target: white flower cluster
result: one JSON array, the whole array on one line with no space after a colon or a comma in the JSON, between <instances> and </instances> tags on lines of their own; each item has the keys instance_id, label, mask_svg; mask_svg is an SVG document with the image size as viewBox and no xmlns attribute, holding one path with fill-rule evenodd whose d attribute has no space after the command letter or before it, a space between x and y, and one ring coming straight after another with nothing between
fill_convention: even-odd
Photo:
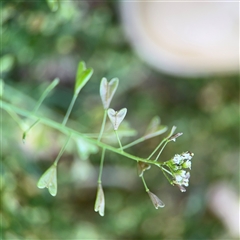
<instances>
[{"instance_id":1,"label":"white flower cluster","mask_svg":"<svg viewBox=\"0 0 240 240\"><path fill-rule=\"evenodd\" d=\"M175 179L174 178L173 183L177 185L180 189L183 192L187 191L186 190L183 186L187 187L189 184L190 173L185 171L186 170L181 170L177 171L174 175Z\"/></svg>"},{"instance_id":2,"label":"white flower cluster","mask_svg":"<svg viewBox=\"0 0 240 240\"><path fill-rule=\"evenodd\" d=\"M186 153L178 154L177 154L173 157L172 162L174 164L181 168L181 167L186 168L192 169L191 168L191 160L194 155L195 154L188 152L184 152Z\"/></svg>"},{"instance_id":3,"label":"white flower cluster","mask_svg":"<svg viewBox=\"0 0 240 240\"><path fill-rule=\"evenodd\" d=\"M176 154L173 158L166 163L166 164L170 170L174 179L173 180L172 182L173 184L178 186L182 192L185 192L187 190L183 187L185 186L186 188L189 184L190 173L183 169L191 169L191 160L194 155L193 153L189 152L185 152L181 154Z\"/></svg>"}]
</instances>

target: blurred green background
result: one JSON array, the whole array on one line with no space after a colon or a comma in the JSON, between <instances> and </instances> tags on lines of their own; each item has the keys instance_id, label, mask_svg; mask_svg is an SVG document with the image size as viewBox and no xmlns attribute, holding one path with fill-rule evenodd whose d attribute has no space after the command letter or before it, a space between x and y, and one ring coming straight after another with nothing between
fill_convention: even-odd
<instances>
[{"instance_id":1,"label":"blurred green background","mask_svg":"<svg viewBox=\"0 0 240 240\"><path fill-rule=\"evenodd\" d=\"M119 18L116 1L63 1L56 11L51 11L46 1L3 1L1 5L2 33L1 46L1 77L6 84L3 99L25 109L31 110L45 88L55 77L60 77L60 83L51 95L45 101L39 112L43 115L59 121L63 118L72 96L77 65L80 60L84 60L94 71L93 77L82 91L71 114L70 126L80 131L98 133L103 113L99 95L99 85L102 77L116 77L120 79L119 89L111 104L115 110L127 106L128 112L126 119L131 127L137 130L140 137L143 133L149 122L156 115L160 116L163 124L171 127L176 124L178 131L184 133L176 142L168 144L160 159L167 160L177 153L189 150L195 154L192 164L190 184L186 193L181 193L177 187L172 187L159 170L154 167L144 175L150 188L166 205L163 209L155 210L136 172L136 163L108 151L103 173L103 185L106 203L105 217L100 217L94 210L100 154L93 154L89 158L81 155L81 143L71 142L58 165L58 194L53 198L46 189L40 190L36 185L39 178L55 159L66 138L63 134L39 124L28 134L25 145L21 141L22 131L10 115L2 109L1 126L1 225L2 239L149 239L237 239L236 227L238 223L228 213L239 212L239 81L238 76L215 76L196 78L179 78L154 71L138 58L129 45L124 35ZM132 147L129 152L141 157L147 157L162 138L161 136ZM135 139L131 137L122 140L126 143ZM28 119L23 119L25 123L32 122Z\"/></svg>"}]
</instances>

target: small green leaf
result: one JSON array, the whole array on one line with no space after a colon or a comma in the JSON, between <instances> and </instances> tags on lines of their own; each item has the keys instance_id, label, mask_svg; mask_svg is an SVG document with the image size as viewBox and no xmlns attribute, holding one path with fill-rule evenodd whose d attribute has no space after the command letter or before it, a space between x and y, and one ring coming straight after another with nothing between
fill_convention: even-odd
<instances>
[{"instance_id":1,"label":"small green leaf","mask_svg":"<svg viewBox=\"0 0 240 240\"><path fill-rule=\"evenodd\" d=\"M100 95L103 105L104 109L108 109L110 105L112 99L117 89L119 81L118 78L113 78L109 83L106 78L102 78L100 85Z\"/></svg>"},{"instance_id":2,"label":"small green leaf","mask_svg":"<svg viewBox=\"0 0 240 240\"><path fill-rule=\"evenodd\" d=\"M128 109L124 108L118 111L114 111L116 110L110 108L109 110L108 108L108 115L111 122L113 126L114 130L117 130L119 126L125 117L127 112L127 110Z\"/></svg>"},{"instance_id":3,"label":"small green leaf","mask_svg":"<svg viewBox=\"0 0 240 240\"><path fill-rule=\"evenodd\" d=\"M57 11L60 5L59 0L47 0L48 5L51 11L53 12Z\"/></svg>"},{"instance_id":4,"label":"small green leaf","mask_svg":"<svg viewBox=\"0 0 240 240\"><path fill-rule=\"evenodd\" d=\"M85 63L83 61L79 63L77 72L76 77L74 93L76 95L78 95L80 91L85 85L89 80L91 77L93 73L93 69L91 68L86 69Z\"/></svg>"},{"instance_id":5,"label":"small green leaf","mask_svg":"<svg viewBox=\"0 0 240 240\"><path fill-rule=\"evenodd\" d=\"M37 184L37 187L41 189L46 187L47 189L48 187L49 192L52 196L56 196L57 192L57 171L56 167L57 167L54 163L50 168L46 170L44 174L42 175Z\"/></svg>"}]
</instances>

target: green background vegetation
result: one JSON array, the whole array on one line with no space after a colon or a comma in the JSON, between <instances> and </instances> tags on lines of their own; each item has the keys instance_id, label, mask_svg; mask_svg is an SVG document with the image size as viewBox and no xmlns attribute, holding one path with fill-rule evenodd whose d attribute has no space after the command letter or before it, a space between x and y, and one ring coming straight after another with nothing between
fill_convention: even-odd
<instances>
[{"instance_id":1,"label":"green background vegetation","mask_svg":"<svg viewBox=\"0 0 240 240\"><path fill-rule=\"evenodd\" d=\"M126 120L141 136L152 117L159 115L164 125L177 126L179 131L184 133L176 142L168 144L162 155L160 160L167 160L175 154L189 150L195 154L192 163L190 185L185 193L181 193L177 187L171 187L159 169L152 167L151 171L146 172L145 177L151 190L167 205L163 208L155 210L137 174L135 162L107 151L103 174L103 186L105 194L106 206L105 217L100 217L94 210L100 154L95 154L87 158L79 153L81 146L72 141L60 161L58 168L58 194L53 198L46 189L42 190L38 189L36 184L40 176L53 162L66 138L63 134L39 124L29 132L25 145L21 141L22 131L7 112L2 111L1 124L1 230L3 239L166 239L233 239L221 221L210 209L208 196L209 190L215 183L224 182L238 193L239 187L239 84L237 76L213 76L195 79L172 77L152 70L136 56L125 38L121 27L116 3L104 1L71 1L61 2L61 7L53 13L45 1L6 1L1 3L2 33L1 66L2 78L7 85L4 94L4 99L24 109L31 110L45 88L54 78L59 77L60 83L41 108L41 114L61 122L72 97L78 61L83 60L94 69L93 77L81 92L72 112L68 125L82 132L99 132L103 113L99 94L99 85L102 77L112 78L117 76L120 80L119 88L111 104L114 109L128 108ZM130 153L146 158L161 140L161 136L132 147ZM135 138L122 139L128 142ZM229 208L227 203L222 208Z\"/></svg>"}]
</instances>

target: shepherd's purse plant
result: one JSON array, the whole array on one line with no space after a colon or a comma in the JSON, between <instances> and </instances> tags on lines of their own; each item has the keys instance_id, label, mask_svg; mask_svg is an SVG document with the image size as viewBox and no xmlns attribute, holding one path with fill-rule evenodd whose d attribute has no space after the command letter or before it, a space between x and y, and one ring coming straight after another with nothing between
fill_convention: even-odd
<instances>
[{"instance_id":1,"label":"shepherd's purse plant","mask_svg":"<svg viewBox=\"0 0 240 240\"><path fill-rule=\"evenodd\" d=\"M103 108L103 117L101 127L98 136L79 132L71 128L66 126L75 102L81 90L90 79L93 73L93 68L87 68L84 62L80 62L77 71L73 96L66 114L61 122L57 122L53 120L38 115L37 112L40 106L51 90L60 82L56 78L46 89L42 94L36 105L32 111L28 111L20 108L14 105L4 98L4 82L0 80L0 87L1 101L0 99L1 108L7 111L16 121L23 130L23 134L22 138L23 142L27 141L27 135L30 129L39 124L43 124L57 130L66 135L66 140L61 149L58 155L51 166L42 174L37 184L37 188L47 188L49 192L52 196L56 196L58 187L57 184L57 171L58 163L66 148L70 140L78 138L82 139L86 145L93 146L101 149L100 165L99 170L99 175L97 183L97 190L94 210L102 216L105 214L105 199L102 181L102 175L104 162L107 152L113 152L131 160L136 161L138 174L142 181L143 185L153 204L156 209L166 206L155 194L150 191L144 177L144 173L149 170L153 166L159 168L171 185L178 187L181 192L185 192L189 184L191 165L191 161L194 154L189 151L187 151L173 155L170 159L164 161L160 161L161 154L168 143L175 142L177 138L181 136L181 132L175 133L177 127L173 126L165 138L163 138L147 158L136 156L128 153L127 149L137 144L167 132L167 127L160 124L160 118L157 116L151 120L143 136L127 144L123 145L121 140L125 135L119 132L120 127L127 115L127 108L118 109L110 108L111 102L118 87L119 83L118 78L114 78L109 81L104 77L101 79L99 92ZM106 143L104 140L106 133L105 128L108 120L112 126L112 131L115 135L118 146L116 147ZM34 121L29 126L25 126L24 121L21 117L25 117Z\"/></svg>"}]
</instances>

